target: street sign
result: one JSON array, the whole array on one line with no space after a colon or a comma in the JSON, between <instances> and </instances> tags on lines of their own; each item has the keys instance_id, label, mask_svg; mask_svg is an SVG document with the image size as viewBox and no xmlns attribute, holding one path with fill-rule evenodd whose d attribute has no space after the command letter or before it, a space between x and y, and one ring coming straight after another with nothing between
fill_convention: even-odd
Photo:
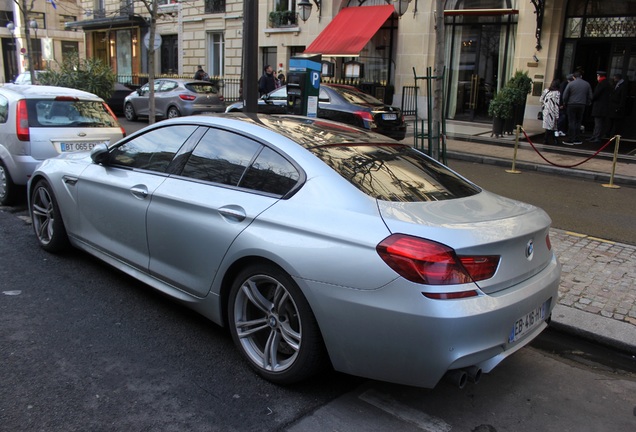
<instances>
[{"instance_id":1,"label":"street sign","mask_svg":"<svg viewBox=\"0 0 636 432\"><path fill-rule=\"evenodd\" d=\"M155 34L153 48L154 46L154 51L160 48L162 43L162 39L160 35L159 34ZM148 31L144 37L143 42L146 48L149 49L149 44L150 34Z\"/></svg>"}]
</instances>

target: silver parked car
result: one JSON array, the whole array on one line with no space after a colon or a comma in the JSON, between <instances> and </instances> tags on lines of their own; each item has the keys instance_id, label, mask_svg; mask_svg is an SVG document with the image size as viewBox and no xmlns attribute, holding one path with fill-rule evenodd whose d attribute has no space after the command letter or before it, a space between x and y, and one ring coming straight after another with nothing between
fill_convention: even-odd
<instances>
[{"instance_id":1,"label":"silver parked car","mask_svg":"<svg viewBox=\"0 0 636 432\"><path fill-rule=\"evenodd\" d=\"M104 101L96 95L75 89L58 87L6 84L0 88L0 205L8 205L13 202L21 186L23 191L26 184L37 164L46 159L64 153L91 149L97 144L107 144L116 142L124 136L124 131Z\"/></svg>"},{"instance_id":2,"label":"silver parked car","mask_svg":"<svg viewBox=\"0 0 636 432\"><path fill-rule=\"evenodd\" d=\"M489 193L417 150L381 135L339 123L305 117L229 114L222 116L194 116L163 121L147 127L116 144L47 160L34 174L29 187L29 208L38 242L44 249L55 253L73 245L188 305L228 330L249 364L266 379L282 384L300 381L330 364L338 371L412 386L432 387L447 373L456 376L459 384L478 377L534 339L546 326L557 300L560 267L549 240L550 219L542 209Z\"/></svg>"},{"instance_id":3,"label":"silver parked car","mask_svg":"<svg viewBox=\"0 0 636 432\"><path fill-rule=\"evenodd\" d=\"M155 114L157 118L171 118L199 114L224 112L226 107L224 99L217 86L211 82L186 79L158 79L154 81L155 101ZM124 99L124 114L127 120L132 121L136 120L140 117L147 117L149 113L149 84L146 84L130 94Z\"/></svg>"}]
</instances>

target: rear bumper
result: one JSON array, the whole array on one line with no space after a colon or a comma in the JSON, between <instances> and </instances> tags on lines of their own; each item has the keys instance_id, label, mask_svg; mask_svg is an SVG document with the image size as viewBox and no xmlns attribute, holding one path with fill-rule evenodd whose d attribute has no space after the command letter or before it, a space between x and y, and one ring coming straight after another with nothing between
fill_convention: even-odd
<instances>
[{"instance_id":1,"label":"rear bumper","mask_svg":"<svg viewBox=\"0 0 636 432\"><path fill-rule=\"evenodd\" d=\"M310 290L308 297L320 326L333 366L339 371L364 377L420 387L434 387L447 371L475 365L488 372L504 359L527 344L547 326L545 322L539 324L519 340L509 343L509 335L519 319L545 302L549 302L544 318L548 318L558 299L558 288L561 269L555 257L542 272L523 282L492 295L484 295L462 300L431 300L424 297L418 285L398 279L384 288L373 291L360 291L303 281L298 282Z\"/></svg>"}]
</instances>

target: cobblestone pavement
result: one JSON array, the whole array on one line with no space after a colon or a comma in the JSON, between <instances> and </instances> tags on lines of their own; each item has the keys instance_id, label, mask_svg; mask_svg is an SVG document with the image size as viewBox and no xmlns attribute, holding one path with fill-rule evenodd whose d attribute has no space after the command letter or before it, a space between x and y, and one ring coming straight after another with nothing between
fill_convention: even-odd
<instances>
[{"instance_id":1,"label":"cobblestone pavement","mask_svg":"<svg viewBox=\"0 0 636 432\"><path fill-rule=\"evenodd\" d=\"M559 292L559 304L627 323L636 326L636 246L617 243L580 234L560 230L552 229L550 236L555 251L562 265L562 275Z\"/></svg>"}]
</instances>

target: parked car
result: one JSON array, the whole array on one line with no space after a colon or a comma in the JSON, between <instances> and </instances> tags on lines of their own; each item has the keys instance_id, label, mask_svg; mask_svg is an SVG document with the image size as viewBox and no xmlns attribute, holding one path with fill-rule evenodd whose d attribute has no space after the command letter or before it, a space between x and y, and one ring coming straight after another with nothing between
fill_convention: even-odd
<instances>
[{"instance_id":1,"label":"parked car","mask_svg":"<svg viewBox=\"0 0 636 432\"><path fill-rule=\"evenodd\" d=\"M0 205L10 205L14 200L22 185L22 191L35 168L42 160L64 153L91 149L97 144L106 144L113 143L125 136L124 131L103 100L93 94L69 88L59 87L6 84L0 88Z\"/></svg>"},{"instance_id":2,"label":"parked car","mask_svg":"<svg viewBox=\"0 0 636 432\"><path fill-rule=\"evenodd\" d=\"M381 101L351 86L331 84L320 84L317 117L332 120L360 127L374 131L398 140L404 139L406 134L406 124L401 109L387 105ZM258 112L270 114L287 114L287 87L283 86L258 99ZM238 102L228 106L225 112L241 112L243 108L243 102Z\"/></svg>"},{"instance_id":3,"label":"parked car","mask_svg":"<svg viewBox=\"0 0 636 432\"><path fill-rule=\"evenodd\" d=\"M36 170L29 184L29 209L38 243L49 252L62 252L71 244L186 304L218 324L228 327L238 349L256 372L274 383L285 384L302 380L331 364L338 371L370 378L430 388L450 371L460 385L469 377L475 380L535 338L546 326L556 302L561 269L549 240L550 219L542 209L489 193L419 151L384 136L344 124L298 116L226 114L221 116L193 116L157 122L112 145L101 144L89 152L48 159Z\"/></svg>"},{"instance_id":4,"label":"parked car","mask_svg":"<svg viewBox=\"0 0 636 432\"><path fill-rule=\"evenodd\" d=\"M117 115L124 115L124 99L134 91L125 85L118 82L114 82L113 92L110 97L106 102L113 112Z\"/></svg>"},{"instance_id":5,"label":"parked car","mask_svg":"<svg viewBox=\"0 0 636 432\"><path fill-rule=\"evenodd\" d=\"M29 71L27 71L19 74L13 82L14 84L19 85L31 85L32 83L31 79L31 75ZM45 71L39 70L35 70L34 72L36 80L35 84L40 84L37 80L39 74L43 73Z\"/></svg>"},{"instance_id":6,"label":"parked car","mask_svg":"<svg viewBox=\"0 0 636 432\"><path fill-rule=\"evenodd\" d=\"M155 114L157 118L171 118L196 114L224 112L226 106L222 95L215 84L208 81L203 81L184 79L158 79L154 81L155 97ZM145 84L124 99L124 113L127 120L132 121L136 120L140 117L147 117L149 113L149 85Z\"/></svg>"}]
</instances>

